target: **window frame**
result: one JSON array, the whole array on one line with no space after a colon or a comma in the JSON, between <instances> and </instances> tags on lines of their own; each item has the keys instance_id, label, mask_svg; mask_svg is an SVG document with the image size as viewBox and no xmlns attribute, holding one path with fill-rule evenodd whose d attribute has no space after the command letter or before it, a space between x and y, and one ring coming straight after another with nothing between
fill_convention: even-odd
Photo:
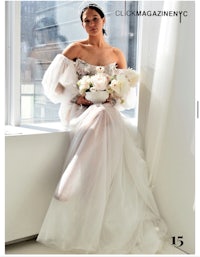
<instances>
[{"instance_id":1,"label":"window frame","mask_svg":"<svg viewBox=\"0 0 200 257\"><path fill-rule=\"evenodd\" d=\"M6 61L5 65L6 69L6 79L5 77L6 87L5 91L6 97L6 101L5 105L6 105L5 115L6 123L7 125L18 126L20 125L20 65L15 65L20 63L20 44L21 40L20 33L20 19L21 21L20 12L20 1L11 2L6 0L5 4L6 22L6 47L5 51L6 57Z\"/></svg>"}]
</instances>

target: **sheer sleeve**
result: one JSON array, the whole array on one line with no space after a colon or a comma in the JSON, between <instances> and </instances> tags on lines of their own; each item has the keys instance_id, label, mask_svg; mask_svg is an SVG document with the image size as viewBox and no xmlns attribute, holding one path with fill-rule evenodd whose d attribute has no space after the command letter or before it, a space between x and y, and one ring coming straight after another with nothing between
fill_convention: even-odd
<instances>
[{"instance_id":1,"label":"sheer sleeve","mask_svg":"<svg viewBox=\"0 0 200 257\"><path fill-rule=\"evenodd\" d=\"M74 66L74 62L63 55L62 54L58 54L54 59L47 69L43 77L42 83L44 90L45 95L54 103L61 103L62 101L71 100L74 96L78 94L78 89L77 91L76 83L78 78L77 77L76 71ZM59 83L65 88L64 92L62 93L58 93L57 94L56 89Z\"/></svg>"}]
</instances>

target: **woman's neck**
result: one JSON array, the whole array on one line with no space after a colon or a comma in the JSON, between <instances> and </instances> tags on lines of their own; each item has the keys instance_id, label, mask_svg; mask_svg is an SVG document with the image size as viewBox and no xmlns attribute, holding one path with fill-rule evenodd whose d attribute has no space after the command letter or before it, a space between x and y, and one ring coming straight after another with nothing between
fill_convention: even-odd
<instances>
[{"instance_id":1,"label":"woman's neck","mask_svg":"<svg viewBox=\"0 0 200 257\"><path fill-rule=\"evenodd\" d=\"M101 48L107 45L107 44L103 36L97 36L99 37L95 36L89 36L87 40L88 45L90 45L97 48Z\"/></svg>"}]
</instances>

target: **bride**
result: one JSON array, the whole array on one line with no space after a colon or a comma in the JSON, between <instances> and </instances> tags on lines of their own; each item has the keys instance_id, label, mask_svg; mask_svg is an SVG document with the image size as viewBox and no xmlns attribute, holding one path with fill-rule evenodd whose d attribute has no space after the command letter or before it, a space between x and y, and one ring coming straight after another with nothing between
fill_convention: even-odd
<instances>
[{"instance_id":1,"label":"bride","mask_svg":"<svg viewBox=\"0 0 200 257\"><path fill-rule=\"evenodd\" d=\"M126 61L122 52L118 49L109 45L104 38L105 31L103 27L105 22L104 14L101 8L95 4L90 4L82 10L80 17L84 28L88 35L87 39L72 44L65 49L62 54L57 55L47 70L42 81L46 95L55 103L61 103L60 114L61 121L70 129L70 146L67 153L61 177L56 189L40 231L37 240L45 245L59 249L65 253L83 253L132 254L136 253L147 254L158 253L162 246L167 234L166 226L160 215L148 182L147 168L143 156L137 131L119 110L124 104L115 94L111 94L101 103L96 104L92 99L86 99L85 94L81 94L76 82L83 78L95 75L99 70L110 77L127 71ZM125 103L129 100L127 96Z\"/></svg>"}]
</instances>

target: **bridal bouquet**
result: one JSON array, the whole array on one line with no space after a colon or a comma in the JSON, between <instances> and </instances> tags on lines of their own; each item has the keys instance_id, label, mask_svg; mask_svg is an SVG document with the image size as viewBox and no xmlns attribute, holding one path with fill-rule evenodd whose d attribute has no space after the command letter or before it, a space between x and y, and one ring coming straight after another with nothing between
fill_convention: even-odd
<instances>
[{"instance_id":1,"label":"bridal bouquet","mask_svg":"<svg viewBox=\"0 0 200 257\"><path fill-rule=\"evenodd\" d=\"M116 74L111 76L106 73L104 67L98 66L96 69L96 75L86 75L81 78L77 83L78 88L80 94L85 96L86 99L94 103L102 103L106 101L110 97L121 103L125 101L126 97L128 94L131 87L135 87L139 77L137 73L133 70L129 68L127 69L116 69Z\"/></svg>"}]
</instances>

